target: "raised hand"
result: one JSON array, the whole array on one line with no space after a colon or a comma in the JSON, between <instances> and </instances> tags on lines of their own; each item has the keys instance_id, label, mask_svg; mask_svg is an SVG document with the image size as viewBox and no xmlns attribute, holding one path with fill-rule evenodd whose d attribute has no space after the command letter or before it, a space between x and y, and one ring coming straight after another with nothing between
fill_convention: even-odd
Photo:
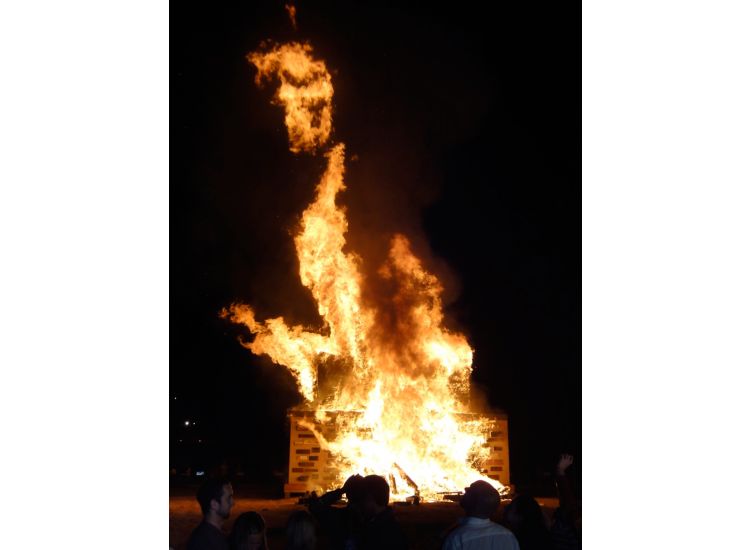
<instances>
[{"instance_id":1,"label":"raised hand","mask_svg":"<svg viewBox=\"0 0 750 550\"><path fill-rule=\"evenodd\" d=\"M562 454L559 460L557 467L557 475L564 476L567 469L573 463L574 459L573 455L567 454Z\"/></svg>"}]
</instances>

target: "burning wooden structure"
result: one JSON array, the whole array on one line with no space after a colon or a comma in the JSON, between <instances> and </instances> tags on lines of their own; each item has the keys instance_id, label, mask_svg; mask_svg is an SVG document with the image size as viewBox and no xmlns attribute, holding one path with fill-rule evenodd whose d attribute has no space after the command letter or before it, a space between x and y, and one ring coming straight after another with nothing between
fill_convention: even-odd
<instances>
[{"instance_id":1,"label":"burning wooden structure","mask_svg":"<svg viewBox=\"0 0 750 550\"><path fill-rule=\"evenodd\" d=\"M298 408L288 410L290 432L288 477L284 489L285 497L303 496L313 491L321 492L336 487L340 482L338 469L332 464L330 452L322 447L316 436L315 431L321 434L327 439L334 439L336 428L335 418L337 414L350 415L354 413L343 411L329 411L327 423L317 420L315 411ZM477 468L482 474L501 483L508 487L510 483L508 433L508 418L504 412L496 412L489 415L479 415L491 420L491 429L485 447L489 449L489 457ZM393 493L397 493L399 488L395 486L395 479L391 475L389 481ZM468 414L461 414L462 418L472 416ZM408 473L402 472L402 477L408 477Z\"/></svg>"}]
</instances>

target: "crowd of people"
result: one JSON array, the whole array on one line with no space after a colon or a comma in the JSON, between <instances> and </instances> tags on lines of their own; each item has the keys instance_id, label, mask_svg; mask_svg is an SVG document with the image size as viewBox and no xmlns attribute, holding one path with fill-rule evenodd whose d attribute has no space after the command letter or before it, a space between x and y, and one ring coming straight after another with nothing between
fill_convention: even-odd
<instances>
[{"instance_id":1,"label":"crowd of people","mask_svg":"<svg viewBox=\"0 0 750 550\"><path fill-rule=\"evenodd\" d=\"M518 494L505 508L499 521L493 521L500 506L500 495L492 485L480 479L467 487L459 503L466 515L442 536L442 550L579 550L581 546L581 514L573 497L566 471L573 461L572 455L562 455L555 472L560 505L549 520L535 499L526 493ZM410 548L410 544L389 503L390 487L383 477L375 475L349 477L342 487L319 496L314 493L306 502L307 510L295 510L286 522L285 549L290 550L314 550L324 548L317 535L324 534L327 548L335 550L404 550ZM268 550L266 523L259 513L252 511L241 514L235 519L228 538L222 530L234 504L232 484L224 479L212 479L203 484L196 495L203 515L201 523L193 530L187 545L187 550ZM346 506L336 505L345 496Z\"/></svg>"}]
</instances>

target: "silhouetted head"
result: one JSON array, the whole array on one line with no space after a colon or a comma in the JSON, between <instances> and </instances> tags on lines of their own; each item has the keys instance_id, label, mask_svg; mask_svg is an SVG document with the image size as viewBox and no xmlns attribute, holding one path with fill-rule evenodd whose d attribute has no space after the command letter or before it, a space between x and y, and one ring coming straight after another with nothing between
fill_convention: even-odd
<instances>
[{"instance_id":1,"label":"silhouetted head","mask_svg":"<svg viewBox=\"0 0 750 550\"><path fill-rule=\"evenodd\" d=\"M286 528L286 550L314 550L316 543L316 530L315 523L311 514L303 510L299 510L292 513L288 520Z\"/></svg>"},{"instance_id":2,"label":"silhouetted head","mask_svg":"<svg viewBox=\"0 0 750 550\"><path fill-rule=\"evenodd\" d=\"M372 498L377 505L384 507L388 505L389 501L389 486L386 480L382 476L374 475L367 475L363 480L363 488L366 497Z\"/></svg>"},{"instance_id":3,"label":"silhouetted head","mask_svg":"<svg viewBox=\"0 0 750 550\"><path fill-rule=\"evenodd\" d=\"M348 478L343 486L343 490L346 495L348 503L353 504L357 504L361 502L365 493L365 484L364 479L361 475L357 474Z\"/></svg>"},{"instance_id":4,"label":"silhouetted head","mask_svg":"<svg viewBox=\"0 0 750 550\"><path fill-rule=\"evenodd\" d=\"M361 502L361 508L363 515L367 518L375 516L388 506L390 489L388 483L383 477L376 475L367 475L362 482L362 488L363 492Z\"/></svg>"},{"instance_id":5,"label":"silhouetted head","mask_svg":"<svg viewBox=\"0 0 750 550\"><path fill-rule=\"evenodd\" d=\"M460 502L461 507L465 510L467 516L475 517L485 519L491 517L497 509L500 503L500 497L498 491L487 482L480 480L473 483L467 488Z\"/></svg>"},{"instance_id":6,"label":"silhouetted head","mask_svg":"<svg viewBox=\"0 0 750 550\"><path fill-rule=\"evenodd\" d=\"M252 511L241 514L235 521L229 538L232 550L267 550L266 531L265 522L261 515Z\"/></svg>"},{"instance_id":7,"label":"silhouetted head","mask_svg":"<svg viewBox=\"0 0 750 550\"><path fill-rule=\"evenodd\" d=\"M199 489L196 496L201 508L204 517L208 517L212 513L220 518L224 519L228 518L232 507L234 503L233 498L233 490L230 482L225 478L213 478L206 481Z\"/></svg>"}]
</instances>

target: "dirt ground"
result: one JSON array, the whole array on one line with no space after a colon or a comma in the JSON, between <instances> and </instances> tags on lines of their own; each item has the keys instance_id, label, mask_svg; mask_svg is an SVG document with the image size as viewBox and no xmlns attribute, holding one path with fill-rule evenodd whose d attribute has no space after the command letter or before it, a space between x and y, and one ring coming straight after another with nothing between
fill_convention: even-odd
<instances>
[{"instance_id":1,"label":"dirt ground","mask_svg":"<svg viewBox=\"0 0 750 550\"><path fill-rule=\"evenodd\" d=\"M417 506L392 504L397 519L402 526L414 550L440 548L442 534L463 515L461 508L455 502L437 502L433 503L423 503ZM270 550L282 550L284 543L284 527L287 519L292 511L305 508L297 503L298 498L284 499L256 499L237 497L230 517L225 526L225 532L229 531L235 518L242 513L249 511L257 511L265 518L268 528L268 539ZM170 496L169 511L169 528L170 546L177 550L184 550L188 538L192 530L201 520L200 508L194 496ZM556 499L540 498L539 501L546 513L551 514L557 505ZM322 537L318 548L326 548L325 541Z\"/></svg>"}]
</instances>

